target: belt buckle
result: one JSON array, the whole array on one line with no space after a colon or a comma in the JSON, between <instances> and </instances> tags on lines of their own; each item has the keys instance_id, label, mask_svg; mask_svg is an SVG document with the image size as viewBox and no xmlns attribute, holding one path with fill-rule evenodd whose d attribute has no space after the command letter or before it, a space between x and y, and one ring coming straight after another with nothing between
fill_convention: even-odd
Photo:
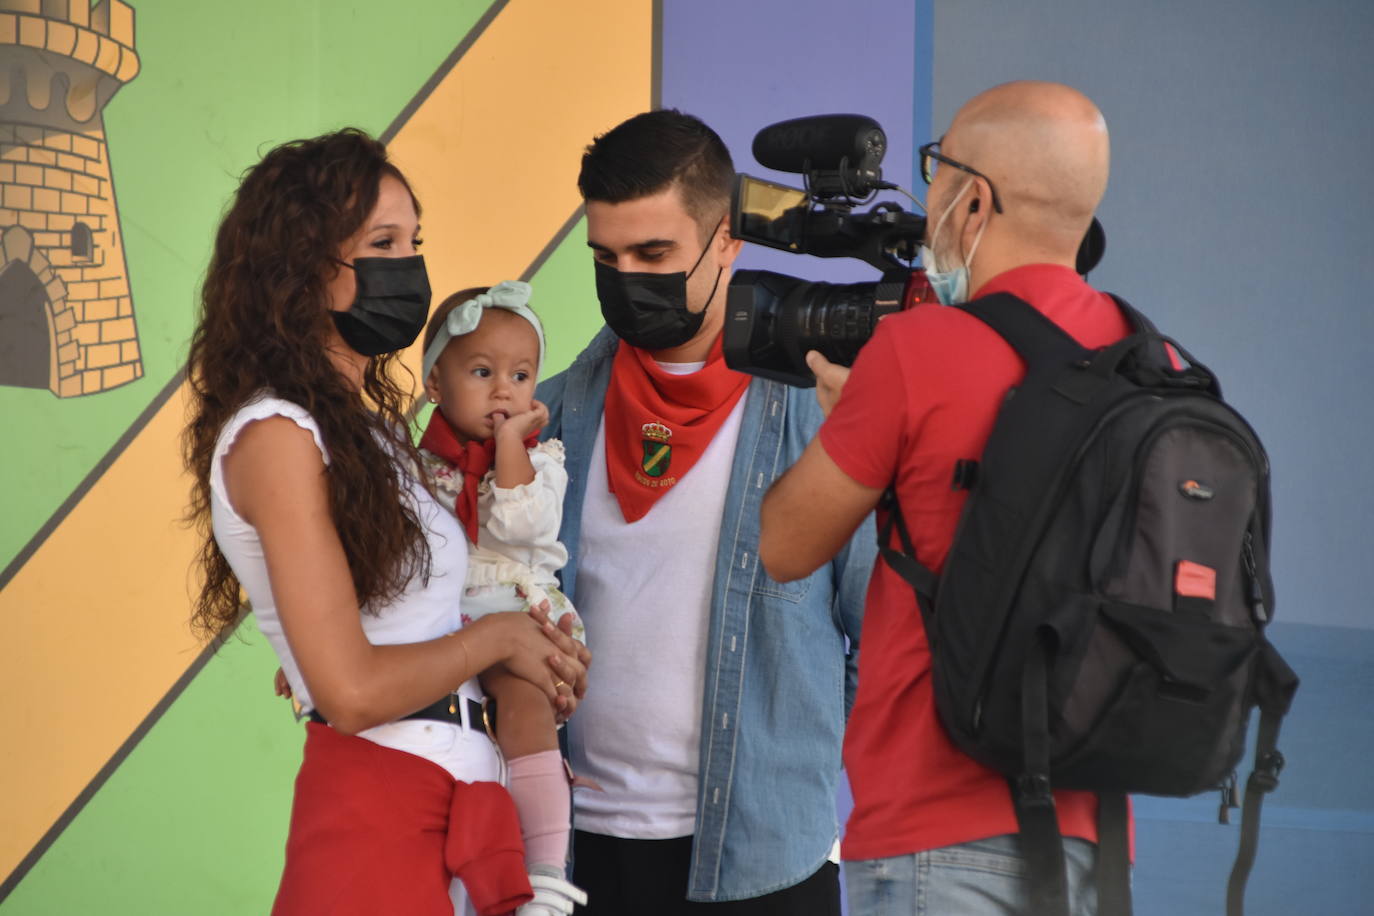
<instances>
[{"instance_id":1,"label":"belt buckle","mask_svg":"<svg viewBox=\"0 0 1374 916\"><path fill-rule=\"evenodd\" d=\"M484 696L480 704L482 716L482 725L486 734L493 743L497 742L496 733L496 702L489 696Z\"/></svg>"}]
</instances>

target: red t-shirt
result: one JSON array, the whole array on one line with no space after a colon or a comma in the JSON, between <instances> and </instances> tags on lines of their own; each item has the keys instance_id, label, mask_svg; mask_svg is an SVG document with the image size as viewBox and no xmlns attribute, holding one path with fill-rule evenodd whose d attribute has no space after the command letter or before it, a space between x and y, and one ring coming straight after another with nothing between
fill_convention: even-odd
<instances>
[{"instance_id":1,"label":"red t-shirt","mask_svg":"<svg viewBox=\"0 0 1374 916\"><path fill-rule=\"evenodd\" d=\"M858 357L841 398L819 433L824 449L844 472L863 485L883 488L894 482L919 561L937 571L943 566L967 492L950 487L956 460L980 457L1006 391L1024 377L1024 363L993 329L957 308L923 305L884 319ZM1006 778L957 750L940 724L934 703L928 642L911 586L879 559L868 588L862 634L857 695L845 738L844 757L854 801L843 844L843 858L854 860L896 856L1018 832ZM976 295L1009 292L1032 304L1087 348L1102 347L1126 336L1130 327L1110 297L1091 288L1067 267L1032 264L1006 272L986 283ZM1089 792L1057 791L1060 826L1063 834L1096 841L1096 797Z\"/></svg>"}]
</instances>

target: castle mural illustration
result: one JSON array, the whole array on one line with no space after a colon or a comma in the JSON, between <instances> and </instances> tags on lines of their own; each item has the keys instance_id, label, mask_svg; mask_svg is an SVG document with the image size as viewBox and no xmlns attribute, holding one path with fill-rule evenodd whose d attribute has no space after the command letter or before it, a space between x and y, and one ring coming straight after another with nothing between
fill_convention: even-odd
<instances>
[{"instance_id":1,"label":"castle mural illustration","mask_svg":"<svg viewBox=\"0 0 1374 916\"><path fill-rule=\"evenodd\" d=\"M118 0L102 0L92 7L88 0L0 0L0 385L44 389L61 398L102 392L142 377L143 370L102 115L111 97L139 72L140 62L134 46L134 9Z\"/></svg>"}]
</instances>

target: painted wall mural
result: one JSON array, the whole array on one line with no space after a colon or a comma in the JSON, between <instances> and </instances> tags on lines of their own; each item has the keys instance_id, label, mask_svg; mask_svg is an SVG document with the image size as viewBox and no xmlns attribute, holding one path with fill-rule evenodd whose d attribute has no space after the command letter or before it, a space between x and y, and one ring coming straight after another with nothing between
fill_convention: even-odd
<instances>
[{"instance_id":1,"label":"painted wall mural","mask_svg":"<svg viewBox=\"0 0 1374 916\"><path fill-rule=\"evenodd\" d=\"M217 653L194 641L187 625L193 539L180 522L189 489L177 446L186 406L181 368L215 226L240 174L274 144L354 124L386 139L422 201L426 255L435 294L517 277L531 280L549 341L548 371L563 368L600 325L575 180L582 148L595 135L659 101L699 115L721 132L742 171L795 182L757 167L748 151L755 130L775 120L830 111L862 111L888 130L887 177L920 193L911 158L963 99L994 81L1035 74L1117 93L1107 117L1148 139L1121 144L1109 204L1159 209L1159 176L1131 157L1156 156L1177 104L1141 87L1135 73L1156 73L1158 48L1189 47L1199 18L1192 9L1135 11L1158 39L1134 49L1075 40L1047 57L1039 46L1055 16L1093 35L1131 21L1125 13L1084 15L1088 3L973 4L915 0L407 0L399 5L357 0L0 0L0 916L265 913L276 889L301 729L270 688L276 660L250 621ZM1357 702L1370 688L1370 631L1284 630L1304 648L1310 702L1336 711L1291 717L1292 769L1264 816L1285 841L1264 840L1250 902L1255 913L1310 911L1312 874L1341 902L1369 898L1368 719ZM1201 912L1234 853L1234 834L1216 826L1214 797L1139 805L1138 913ZM746 248L740 264L836 282L873 279L868 267ZM1237 336L1237 345L1289 346L1291 303L1281 282L1266 286L1279 330ZM1304 81L1284 71L1265 130L1329 106L1286 93ZM1311 27L1302 8L1264 0L1265 35L1290 37ZM1321 47L1363 48L1374 33L1331 16ZM1169 187L1191 195L1186 179L1240 181L1248 172L1176 167ZM936 67L937 7L947 49L981 48L994 32L1007 47L995 53L945 53ZM1262 429L1267 440L1307 443L1309 431L1296 420ZM1209 49L1232 41L1234 10L1217 11ZM1107 223L1120 252L1138 244L1125 217ZM1201 138L1248 107L1236 103L1194 129ZM843 6L845 42L836 48L830 24ZM1263 202L1272 169L1246 185ZM1321 676L1344 705L1317 700ZM1190 158L1206 143L1176 144Z\"/></svg>"},{"instance_id":2,"label":"painted wall mural","mask_svg":"<svg viewBox=\"0 0 1374 916\"><path fill-rule=\"evenodd\" d=\"M135 48L134 9L118 0L103 0L93 7L84 0L3 0L0 4L0 204L0 385L45 388L61 398L91 394L129 383L143 374L102 110L120 88L139 74L140 62Z\"/></svg>"},{"instance_id":3,"label":"painted wall mural","mask_svg":"<svg viewBox=\"0 0 1374 916\"><path fill-rule=\"evenodd\" d=\"M189 490L177 444L186 406L182 365L215 224L241 173L275 143L355 123L384 139L423 203L427 258L435 294L516 277L534 279L550 339L549 364L560 367L587 341L596 324L575 180L581 148L593 137L652 102L654 4L648 0L593 0L573 5L530 0L415 0L400 11L349 0L220 4L139 0L136 51L133 8L118 1L0 0L0 59L5 269L0 275L0 477L5 480L0 526L0 819L0 913L264 912L275 885L301 734L285 706L271 702L272 655L249 621L218 653L197 643L186 625L193 538L180 522ZM615 20L616 30L596 37L602 54L585 53L594 23ZM237 850L232 868L221 867L224 843ZM404 360L418 373L419 351Z\"/></svg>"}]
</instances>

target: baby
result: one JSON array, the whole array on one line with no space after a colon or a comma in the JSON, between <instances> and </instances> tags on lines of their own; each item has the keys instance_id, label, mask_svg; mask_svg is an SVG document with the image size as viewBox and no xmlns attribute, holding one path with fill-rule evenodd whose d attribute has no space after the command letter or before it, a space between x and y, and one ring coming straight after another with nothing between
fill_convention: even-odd
<instances>
[{"instance_id":1,"label":"baby","mask_svg":"<svg viewBox=\"0 0 1374 916\"><path fill-rule=\"evenodd\" d=\"M557 439L539 443L535 435L548 419L547 408L533 398L545 348L541 323L529 307L530 284L515 281L453 294L439 306L426 329L423 368L425 390L436 407L420 442L423 471L440 502L453 510L469 535L469 564L461 614L465 623L486 613L523 610L547 600L552 621L571 614L573 637L586 641L576 611L558 589L555 574L569 558L558 537L567 478L562 444ZM570 823L570 781L558 747L554 709L538 687L512 675L490 671L481 678L485 691L496 700L496 739L508 763L508 786L519 812L534 900L518 910L519 916L571 913L573 902L585 903L585 894L565 880Z\"/></svg>"}]
</instances>

